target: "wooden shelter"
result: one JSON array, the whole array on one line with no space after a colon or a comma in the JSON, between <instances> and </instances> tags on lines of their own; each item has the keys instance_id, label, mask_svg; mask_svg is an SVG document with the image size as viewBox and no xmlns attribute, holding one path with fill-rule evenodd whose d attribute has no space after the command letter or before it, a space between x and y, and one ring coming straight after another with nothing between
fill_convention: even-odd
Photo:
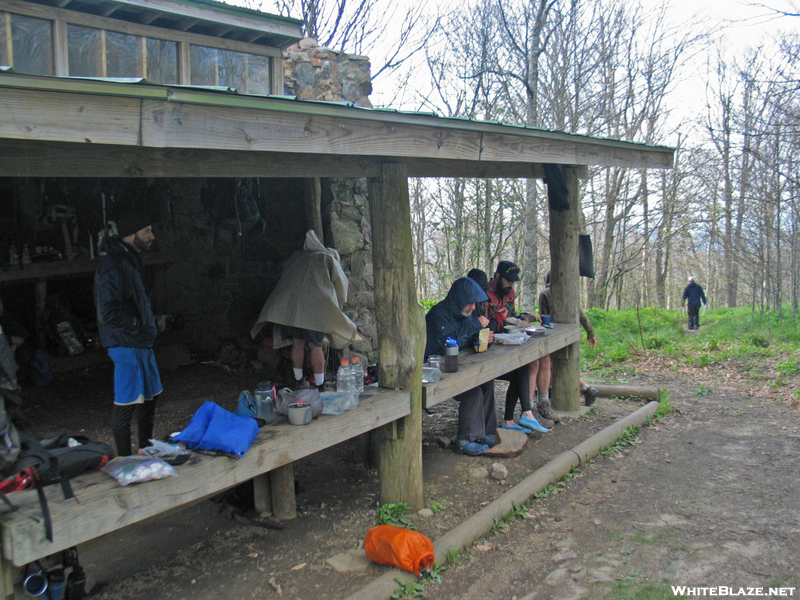
<instances>
[{"instance_id":1,"label":"wooden shelter","mask_svg":"<svg viewBox=\"0 0 800 600\"><path fill-rule=\"evenodd\" d=\"M671 148L484 122L275 97L243 95L228 91L153 85L145 81L127 82L30 76L7 71L0 74L0 177L68 177L165 178L218 177L307 178L311 181L321 177L369 177L381 387L410 390L411 413L393 425L381 448L383 501L422 505L421 448L422 366L425 331L422 310L417 300L414 284L407 177L542 177L544 163L562 165L570 195L570 210L550 213L552 280L555 322L578 323L578 244L579 176L589 166L671 168L673 156ZM554 389L563 409L577 408L579 396L578 343L574 343L554 359ZM314 214L305 215L313 227Z\"/></svg>"}]
</instances>

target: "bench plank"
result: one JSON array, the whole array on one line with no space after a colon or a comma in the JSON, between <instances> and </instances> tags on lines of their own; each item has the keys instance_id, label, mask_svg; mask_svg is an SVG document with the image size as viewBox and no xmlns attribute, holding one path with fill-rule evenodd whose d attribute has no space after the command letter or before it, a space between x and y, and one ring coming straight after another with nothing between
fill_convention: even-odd
<instances>
[{"instance_id":1,"label":"bench plank","mask_svg":"<svg viewBox=\"0 0 800 600\"><path fill-rule=\"evenodd\" d=\"M77 477L72 481L76 499L64 500L60 486L47 486L46 493L52 517L54 542L45 539L42 513L35 492L31 490L13 494L10 499L20 510L0 515L0 530L3 558L17 566L23 566L33 561L180 507L202 500L250 479L406 416L410 413L410 392L368 387L362 396L358 408L336 416L322 415L308 426L296 427L286 423L263 427L248 453L240 459L193 454L189 462L178 467L179 476L145 484L122 487L105 474L96 472Z\"/></svg>"},{"instance_id":2,"label":"bench plank","mask_svg":"<svg viewBox=\"0 0 800 600\"><path fill-rule=\"evenodd\" d=\"M572 344L580 341L580 325L555 323L552 329L547 331L545 335L533 337L523 344L518 346L494 344L484 353L477 353L467 350L459 353L459 370L454 373L443 373L440 381L423 385L423 407L429 408L484 383L497 378L515 369Z\"/></svg>"}]
</instances>

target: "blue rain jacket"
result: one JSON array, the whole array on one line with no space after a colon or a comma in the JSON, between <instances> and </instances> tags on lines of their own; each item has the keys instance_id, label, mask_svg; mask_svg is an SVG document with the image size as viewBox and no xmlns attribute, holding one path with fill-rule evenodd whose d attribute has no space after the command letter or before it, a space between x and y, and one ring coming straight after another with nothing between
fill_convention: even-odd
<instances>
[{"instance_id":1,"label":"blue rain jacket","mask_svg":"<svg viewBox=\"0 0 800 600\"><path fill-rule=\"evenodd\" d=\"M461 312L463 308L469 304L488 301L488 296L474 280L464 277L455 281L449 291L446 298L431 308L426 317L426 327L427 339L425 353L425 357L432 355L440 355L444 353L445 340L449 337L457 340L459 348L463 349L471 346L473 337L482 327L474 311L469 317L464 317Z\"/></svg>"}]
</instances>

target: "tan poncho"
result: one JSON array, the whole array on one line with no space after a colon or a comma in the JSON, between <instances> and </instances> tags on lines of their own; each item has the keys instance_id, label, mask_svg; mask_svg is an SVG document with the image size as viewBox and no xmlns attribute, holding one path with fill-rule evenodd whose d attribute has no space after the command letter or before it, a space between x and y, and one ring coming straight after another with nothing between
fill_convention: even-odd
<instances>
[{"instance_id":1,"label":"tan poncho","mask_svg":"<svg viewBox=\"0 0 800 600\"><path fill-rule=\"evenodd\" d=\"M278 283L264 305L251 334L254 338L267 322L301 328L325 333L331 346L335 348L342 348L361 339L357 332L356 324L342 312L342 307L347 298L348 280L339 262L337 251L324 247L311 229L307 233L303 250L294 253L288 260ZM279 327L274 329L274 347L279 348L291 344L292 340L282 338Z\"/></svg>"}]
</instances>

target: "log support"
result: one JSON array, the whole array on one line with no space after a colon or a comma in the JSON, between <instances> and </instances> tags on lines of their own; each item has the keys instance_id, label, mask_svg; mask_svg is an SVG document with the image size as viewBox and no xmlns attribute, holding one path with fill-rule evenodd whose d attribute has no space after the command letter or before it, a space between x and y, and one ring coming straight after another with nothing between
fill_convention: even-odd
<instances>
[{"instance_id":1,"label":"log support","mask_svg":"<svg viewBox=\"0 0 800 600\"><path fill-rule=\"evenodd\" d=\"M564 174L569 192L569 209L565 211L550 211L550 234L552 314L552 321L560 323L579 323L580 296L579 291L579 262L578 255L579 215L580 205L577 170L573 167L563 167ZM552 356L552 398L555 409L563 411L577 411L580 404L580 369L579 342L575 342L563 352Z\"/></svg>"},{"instance_id":2,"label":"log support","mask_svg":"<svg viewBox=\"0 0 800 600\"><path fill-rule=\"evenodd\" d=\"M422 368L425 339L425 327L423 310L417 301L413 263L411 221L408 195L407 166L399 164L386 164L382 166L381 177L370 180L370 213L372 232L376 319L379 344L379 381L381 386L410 391L410 414L399 421L381 437L379 450L381 503L408 503L415 511L424 507L422 473Z\"/></svg>"}]
</instances>

